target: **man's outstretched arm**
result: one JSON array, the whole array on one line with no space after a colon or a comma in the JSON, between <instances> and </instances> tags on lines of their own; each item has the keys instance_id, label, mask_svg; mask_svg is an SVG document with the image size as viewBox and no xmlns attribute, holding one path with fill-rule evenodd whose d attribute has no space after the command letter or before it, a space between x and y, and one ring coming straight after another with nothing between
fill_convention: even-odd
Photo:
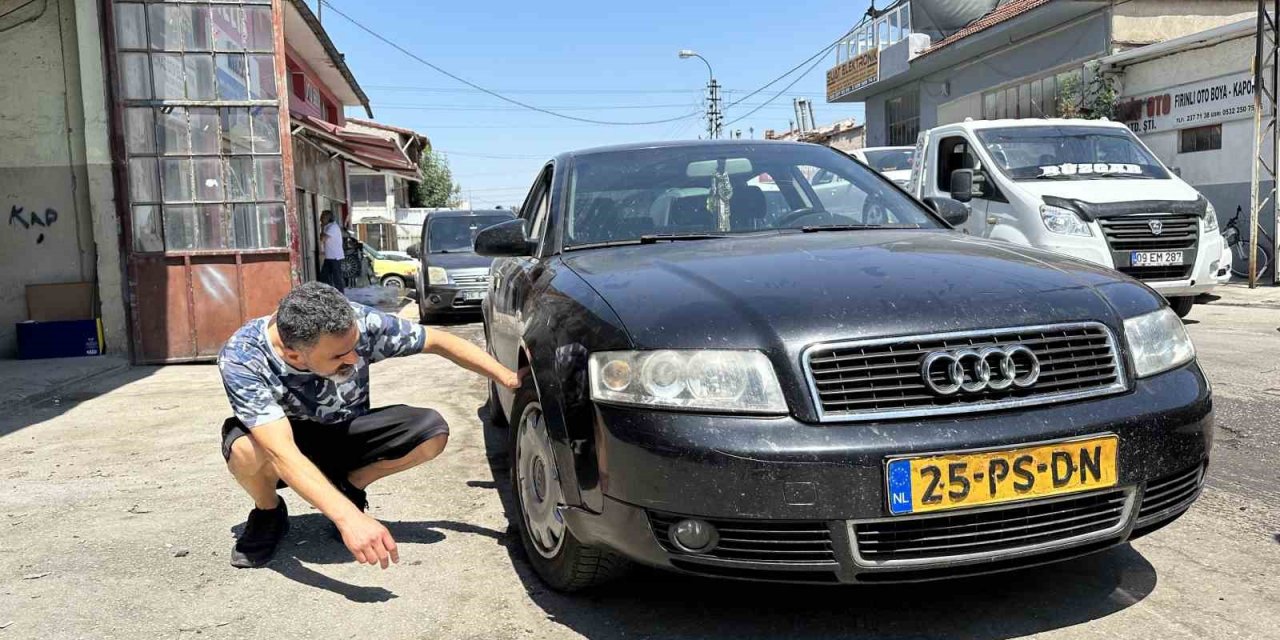
<instances>
[{"instance_id":1,"label":"man's outstretched arm","mask_svg":"<svg viewBox=\"0 0 1280 640\"><path fill-rule=\"evenodd\" d=\"M440 355L464 368L484 376L510 389L517 389L520 385L518 374L504 366L479 347L467 340L441 330L433 328L427 332L422 353Z\"/></svg>"},{"instance_id":2,"label":"man's outstretched arm","mask_svg":"<svg viewBox=\"0 0 1280 640\"><path fill-rule=\"evenodd\" d=\"M379 564L385 569L389 561L398 563L398 553L395 541L385 527L375 519L363 513L332 485L316 465L301 452L294 441L291 424L286 417L251 428L250 436L266 452L277 474L300 496L319 510L339 528L345 544L358 562L374 565Z\"/></svg>"}]
</instances>

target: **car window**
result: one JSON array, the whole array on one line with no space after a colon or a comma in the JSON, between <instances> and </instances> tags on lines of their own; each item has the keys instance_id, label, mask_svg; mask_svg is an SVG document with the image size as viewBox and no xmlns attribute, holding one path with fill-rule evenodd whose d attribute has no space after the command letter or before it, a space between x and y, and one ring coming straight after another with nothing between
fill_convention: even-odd
<instances>
[{"instance_id":1,"label":"car window","mask_svg":"<svg viewBox=\"0 0 1280 640\"><path fill-rule=\"evenodd\" d=\"M935 228L941 225L910 198L904 196L871 170L840 152L814 145L742 143L737 144L687 145L590 153L577 157L568 177L568 200L565 215L564 241L566 247L635 240L647 235L724 234L810 226L891 224Z\"/></svg>"},{"instance_id":2,"label":"car window","mask_svg":"<svg viewBox=\"0 0 1280 640\"><path fill-rule=\"evenodd\" d=\"M532 208L529 227L529 238L537 243L541 243L547 221L550 202L550 174L548 170L544 175L539 194Z\"/></svg>"},{"instance_id":3,"label":"car window","mask_svg":"<svg viewBox=\"0 0 1280 640\"><path fill-rule=\"evenodd\" d=\"M434 218L430 219L428 231L429 253L468 252L473 250L475 236L484 229L495 224L509 220L508 216L477 215Z\"/></svg>"},{"instance_id":4,"label":"car window","mask_svg":"<svg viewBox=\"0 0 1280 640\"><path fill-rule=\"evenodd\" d=\"M1080 180L1109 178L1132 179L1168 179L1168 174L1157 159L1126 129L1117 127L1055 126L1042 126L983 129L978 132L978 138L1000 170L1014 180L1039 180L1043 179Z\"/></svg>"}]
</instances>

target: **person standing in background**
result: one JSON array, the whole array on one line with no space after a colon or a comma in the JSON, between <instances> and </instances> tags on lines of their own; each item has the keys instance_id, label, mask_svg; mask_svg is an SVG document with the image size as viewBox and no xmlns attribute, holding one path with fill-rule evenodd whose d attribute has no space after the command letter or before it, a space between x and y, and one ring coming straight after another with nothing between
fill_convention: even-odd
<instances>
[{"instance_id":1,"label":"person standing in background","mask_svg":"<svg viewBox=\"0 0 1280 640\"><path fill-rule=\"evenodd\" d=\"M339 226L334 220L331 210L324 210L321 214L320 220L322 229L321 240L323 260L319 276L320 281L332 286L340 291L344 290L344 279L342 273L342 262L345 257L342 232Z\"/></svg>"}]
</instances>

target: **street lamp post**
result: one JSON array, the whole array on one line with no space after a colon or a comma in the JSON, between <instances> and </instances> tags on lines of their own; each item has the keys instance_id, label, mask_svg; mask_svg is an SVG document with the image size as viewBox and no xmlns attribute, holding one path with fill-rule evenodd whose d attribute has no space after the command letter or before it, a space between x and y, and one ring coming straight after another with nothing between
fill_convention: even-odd
<instances>
[{"instance_id":1,"label":"street lamp post","mask_svg":"<svg viewBox=\"0 0 1280 640\"><path fill-rule=\"evenodd\" d=\"M720 105L720 86L714 75L710 64L704 57L692 50L685 49L680 51L678 55L680 59L698 58L706 65L709 75L709 80L707 85L708 99L706 112L708 137L712 139L717 139L721 137L722 115Z\"/></svg>"}]
</instances>

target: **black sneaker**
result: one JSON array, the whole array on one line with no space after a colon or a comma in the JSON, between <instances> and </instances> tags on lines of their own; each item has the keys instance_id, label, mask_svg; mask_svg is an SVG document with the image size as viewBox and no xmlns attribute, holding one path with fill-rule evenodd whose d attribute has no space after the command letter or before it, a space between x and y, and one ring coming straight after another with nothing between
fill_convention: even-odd
<instances>
[{"instance_id":1,"label":"black sneaker","mask_svg":"<svg viewBox=\"0 0 1280 640\"><path fill-rule=\"evenodd\" d=\"M265 510L255 508L250 512L243 532L236 542L231 553L231 566L239 568L255 568L264 566L270 562L279 544L289 530L288 512L283 498L279 498L279 504L275 509Z\"/></svg>"},{"instance_id":2,"label":"black sneaker","mask_svg":"<svg viewBox=\"0 0 1280 640\"><path fill-rule=\"evenodd\" d=\"M337 479L330 477L331 481L337 489L363 513L367 510L368 505L367 492L357 488L345 479ZM342 541L341 531L334 525L331 533L335 540Z\"/></svg>"},{"instance_id":3,"label":"black sneaker","mask_svg":"<svg viewBox=\"0 0 1280 640\"><path fill-rule=\"evenodd\" d=\"M335 484L340 492L358 508L361 512L365 512L368 506L367 491L356 488L348 481L344 479Z\"/></svg>"}]
</instances>

